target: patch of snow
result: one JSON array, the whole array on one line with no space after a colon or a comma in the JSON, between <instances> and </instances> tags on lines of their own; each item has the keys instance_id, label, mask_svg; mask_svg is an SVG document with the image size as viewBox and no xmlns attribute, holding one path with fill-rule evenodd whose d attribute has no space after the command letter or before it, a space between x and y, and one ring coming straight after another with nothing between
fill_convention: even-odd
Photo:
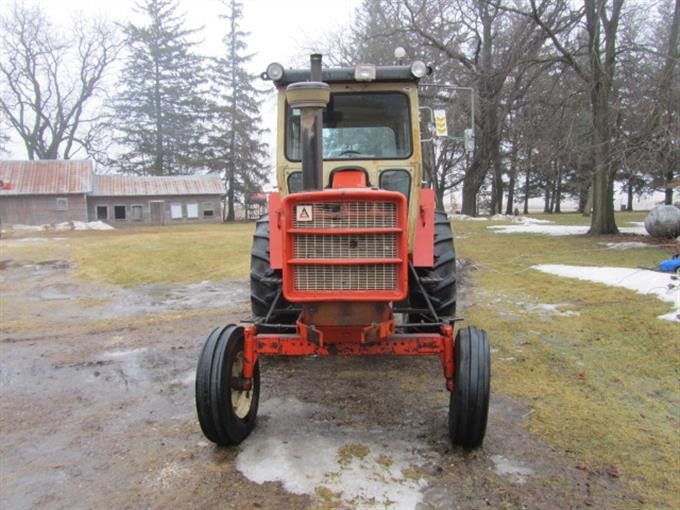
<instances>
[{"instance_id":1,"label":"patch of snow","mask_svg":"<svg viewBox=\"0 0 680 510\"><path fill-rule=\"evenodd\" d=\"M572 278L626 288L644 295L652 295L661 300L672 303L675 310L658 318L674 321L680 321L680 286L673 281L670 274L647 270L631 268L608 267L575 266L551 264L533 265L533 269L559 276Z\"/></svg>"},{"instance_id":2,"label":"patch of snow","mask_svg":"<svg viewBox=\"0 0 680 510\"><path fill-rule=\"evenodd\" d=\"M547 235L553 236L582 235L587 234L590 227L586 225L556 225L534 224L522 224L520 225L500 225L487 227L497 233L504 234L512 234L523 233ZM622 227L618 229L622 233L644 235L648 235L643 227Z\"/></svg>"},{"instance_id":3,"label":"patch of snow","mask_svg":"<svg viewBox=\"0 0 680 510\"><path fill-rule=\"evenodd\" d=\"M527 305L525 310L532 312L536 311L548 313L553 315L564 316L578 316L581 314L577 311L565 310L560 310L560 307L571 306L567 303L563 303L561 304L537 304Z\"/></svg>"},{"instance_id":4,"label":"patch of snow","mask_svg":"<svg viewBox=\"0 0 680 510\"><path fill-rule=\"evenodd\" d=\"M293 398L280 399L274 398L261 403L260 413L264 419L258 421L258 426L242 447L236 461L236 468L253 482L280 481L286 489L292 493L314 495L317 488L325 488L342 499L339 506L360 507L393 507L403 509L415 508L422 501L422 491L426 485L424 479L406 475L414 465L423 462L423 458L416 455L415 450L420 446L409 442L386 438L378 432L374 433L333 427L330 420L324 418L324 408L320 405L301 402Z\"/></svg>"},{"instance_id":5,"label":"patch of snow","mask_svg":"<svg viewBox=\"0 0 680 510\"><path fill-rule=\"evenodd\" d=\"M524 216L505 215L501 214L495 214L488 219L495 221L510 221L514 223L531 224L553 224L553 221L535 218Z\"/></svg>"},{"instance_id":6,"label":"patch of snow","mask_svg":"<svg viewBox=\"0 0 680 510\"><path fill-rule=\"evenodd\" d=\"M141 348L132 349L113 351L103 352L95 358L99 361L110 361L119 359L124 358L134 357L148 350L145 346Z\"/></svg>"},{"instance_id":7,"label":"patch of snow","mask_svg":"<svg viewBox=\"0 0 680 510\"><path fill-rule=\"evenodd\" d=\"M598 243L605 246L609 249L616 250L624 250L642 248L648 248L653 246L646 243L640 242L611 242L607 243Z\"/></svg>"},{"instance_id":8,"label":"patch of snow","mask_svg":"<svg viewBox=\"0 0 680 510\"><path fill-rule=\"evenodd\" d=\"M15 224L10 226L9 225L9 230L20 231L31 231L36 232L43 231L45 230L44 226L27 225L19 224Z\"/></svg>"},{"instance_id":9,"label":"patch of snow","mask_svg":"<svg viewBox=\"0 0 680 510\"><path fill-rule=\"evenodd\" d=\"M61 222L63 223L58 223L53 225L52 229L55 231L59 232L64 231L68 231L73 230L73 225L69 222Z\"/></svg>"},{"instance_id":10,"label":"patch of snow","mask_svg":"<svg viewBox=\"0 0 680 510\"><path fill-rule=\"evenodd\" d=\"M546 220L542 219L528 217L524 216L525 217L520 217L521 219L521 223L528 224L554 224L554 222L550 220Z\"/></svg>"},{"instance_id":11,"label":"patch of snow","mask_svg":"<svg viewBox=\"0 0 680 510\"><path fill-rule=\"evenodd\" d=\"M644 225L643 226L623 227L619 227L619 231L620 233L629 234L633 234L640 235L649 236L649 234L645 228Z\"/></svg>"},{"instance_id":12,"label":"patch of snow","mask_svg":"<svg viewBox=\"0 0 680 510\"><path fill-rule=\"evenodd\" d=\"M451 215L450 218L454 220L473 221L488 221L488 217L476 217L470 216L463 214L454 214L456 215Z\"/></svg>"},{"instance_id":13,"label":"patch of snow","mask_svg":"<svg viewBox=\"0 0 680 510\"><path fill-rule=\"evenodd\" d=\"M494 471L499 475L507 478L512 482L518 484L522 484L526 483L528 477L532 476L535 474L532 469L522 466L518 463L500 455L492 455L491 458L494 464Z\"/></svg>"},{"instance_id":14,"label":"patch of snow","mask_svg":"<svg viewBox=\"0 0 680 510\"><path fill-rule=\"evenodd\" d=\"M60 241L68 238L62 237L26 237L24 238L11 239L3 240L9 244L13 243L24 244L39 243L51 241Z\"/></svg>"},{"instance_id":15,"label":"patch of snow","mask_svg":"<svg viewBox=\"0 0 680 510\"><path fill-rule=\"evenodd\" d=\"M88 222L76 221L64 222L53 224L47 224L35 226L33 225L11 225L8 230L19 231L32 231L36 232L49 231L54 231L59 232L77 230L114 230L114 227L100 220Z\"/></svg>"},{"instance_id":16,"label":"patch of snow","mask_svg":"<svg viewBox=\"0 0 680 510\"><path fill-rule=\"evenodd\" d=\"M114 227L102 221L95 221L87 222L73 221L73 230L114 230Z\"/></svg>"}]
</instances>

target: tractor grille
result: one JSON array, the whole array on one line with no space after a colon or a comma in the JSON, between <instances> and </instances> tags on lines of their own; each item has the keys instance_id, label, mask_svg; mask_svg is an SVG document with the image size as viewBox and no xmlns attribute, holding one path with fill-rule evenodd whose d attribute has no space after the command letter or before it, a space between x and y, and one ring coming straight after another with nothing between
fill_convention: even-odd
<instances>
[{"instance_id":1,"label":"tractor grille","mask_svg":"<svg viewBox=\"0 0 680 510\"><path fill-rule=\"evenodd\" d=\"M299 259L341 259L364 258L395 258L397 254L397 237L395 233L381 233L377 234L351 234L331 235L309 234L294 234L294 258Z\"/></svg>"},{"instance_id":2,"label":"tractor grille","mask_svg":"<svg viewBox=\"0 0 680 510\"><path fill-rule=\"evenodd\" d=\"M295 289L301 291L344 291L381 290L394 290L397 285L397 264L367 264L363 265L298 265L295 270Z\"/></svg>"},{"instance_id":3,"label":"tractor grille","mask_svg":"<svg viewBox=\"0 0 680 510\"><path fill-rule=\"evenodd\" d=\"M406 261L408 255L406 241L406 204L400 195L377 190L356 192L356 196L350 196L344 191L326 190L306 199L303 192L286 197L288 221L286 225L287 259L284 268L284 286L287 298L292 301L314 301L329 299L329 293L334 300L394 301L402 299L406 291ZM319 199L320 194L329 198L325 201Z\"/></svg>"},{"instance_id":4,"label":"tractor grille","mask_svg":"<svg viewBox=\"0 0 680 510\"><path fill-rule=\"evenodd\" d=\"M396 204L389 202L352 201L350 202L324 203L312 203L311 221L298 221L296 218L293 225L295 229L313 228L392 228L397 226Z\"/></svg>"}]
</instances>

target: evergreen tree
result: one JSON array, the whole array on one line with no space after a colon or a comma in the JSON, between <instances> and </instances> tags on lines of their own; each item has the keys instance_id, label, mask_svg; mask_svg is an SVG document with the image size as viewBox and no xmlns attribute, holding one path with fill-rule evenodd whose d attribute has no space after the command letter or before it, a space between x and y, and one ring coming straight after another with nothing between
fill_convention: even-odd
<instances>
[{"instance_id":1,"label":"evergreen tree","mask_svg":"<svg viewBox=\"0 0 680 510\"><path fill-rule=\"evenodd\" d=\"M225 183L226 194L225 221L233 221L235 217L234 207L236 202L261 189L268 172L268 167L263 161L267 155L267 145L261 139L266 130L261 128L260 104L262 92L257 90L253 85L254 76L248 73L245 67L252 56L244 53L247 47L245 41L248 34L239 29L242 16L242 3L232 0L224 5L228 11L226 15L220 17L226 21L228 31L223 40L226 50L224 56L214 59L212 69L212 81L216 89L211 95L214 99L211 106L210 134L208 138L208 151L211 171L220 173Z\"/></svg>"},{"instance_id":2,"label":"evergreen tree","mask_svg":"<svg viewBox=\"0 0 680 510\"><path fill-rule=\"evenodd\" d=\"M123 152L114 162L123 172L145 175L179 175L192 173L204 163L201 154L201 141L204 131L202 127L206 109L202 85L204 81L203 77L202 58L192 51L196 43L188 39L199 30L184 29L184 17L176 13L177 5L175 0L146 0L136 6L137 12L148 17L149 22L145 25L128 24L124 29L127 39L129 54L124 67L120 93L115 102L115 125L118 135L116 142L123 146Z\"/></svg>"}]
</instances>

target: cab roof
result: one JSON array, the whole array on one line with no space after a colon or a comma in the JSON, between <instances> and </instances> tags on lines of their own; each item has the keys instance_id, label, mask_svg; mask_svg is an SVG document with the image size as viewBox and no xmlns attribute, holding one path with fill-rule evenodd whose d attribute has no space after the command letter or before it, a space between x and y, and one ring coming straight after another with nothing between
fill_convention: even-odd
<instances>
[{"instance_id":1,"label":"cab roof","mask_svg":"<svg viewBox=\"0 0 680 510\"><path fill-rule=\"evenodd\" d=\"M417 83L420 78L415 77L411 72L411 67L407 65L397 65L393 66L375 66L376 73L375 78L369 81L355 79L355 67L322 68L322 81L328 83L367 83L390 82L408 82ZM284 69L282 77L277 80L273 80L278 89L292 83L310 80L310 69ZM264 79L270 79L265 72L261 77Z\"/></svg>"}]
</instances>

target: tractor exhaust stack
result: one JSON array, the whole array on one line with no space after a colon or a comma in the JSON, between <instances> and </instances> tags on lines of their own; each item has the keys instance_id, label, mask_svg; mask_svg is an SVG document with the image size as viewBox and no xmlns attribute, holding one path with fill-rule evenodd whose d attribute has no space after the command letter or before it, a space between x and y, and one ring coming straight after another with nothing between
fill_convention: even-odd
<instances>
[{"instance_id":1,"label":"tractor exhaust stack","mask_svg":"<svg viewBox=\"0 0 680 510\"><path fill-rule=\"evenodd\" d=\"M323 190L323 166L322 120L323 110L330 100L330 91L329 86L321 81L321 65L322 55L313 53L310 58L311 64L310 81L293 83L288 86L286 92L286 97L290 107L301 109L301 131L302 173L303 187L304 191Z\"/></svg>"}]
</instances>

